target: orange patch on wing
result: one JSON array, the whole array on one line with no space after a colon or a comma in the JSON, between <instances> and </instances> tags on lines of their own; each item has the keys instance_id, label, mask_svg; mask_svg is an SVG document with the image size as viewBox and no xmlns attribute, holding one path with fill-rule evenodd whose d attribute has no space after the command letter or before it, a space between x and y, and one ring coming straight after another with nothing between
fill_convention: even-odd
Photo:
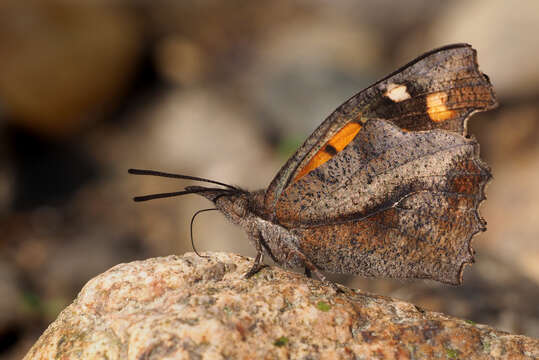
<instances>
[{"instance_id":1,"label":"orange patch on wing","mask_svg":"<svg viewBox=\"0 0 539 360\"><path fill-rule=\"evenodd\" d=\"M427 112L431 120L435 122L440 122L445 121L455 116L455 111L448 109L446 105L448 97L447 92L438 92L427 95L426 100Z\"/></svg>"},{"instance_id":2,"label":"orange patch on wing","mask_svg":"<svg viewBox=\"0 0 539 360\"><path fill-rule=\"evenodd\" d=\"M313 170L317 168L329 160L339 152L343 150L355 137L362 127L359 123L351 122L345 126L334 135L312 158L298 173L294 179L295 182Z\"/></svg>"}]
</instances>

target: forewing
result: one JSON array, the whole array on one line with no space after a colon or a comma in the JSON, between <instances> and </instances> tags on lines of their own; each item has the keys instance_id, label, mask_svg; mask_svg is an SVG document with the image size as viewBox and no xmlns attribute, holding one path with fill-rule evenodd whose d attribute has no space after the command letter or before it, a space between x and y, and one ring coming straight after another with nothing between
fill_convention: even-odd
<instances>
[{"instance_id":1,"label":"forewing","mask_svg":"<svg viewBox=\"0 0 539 360\"><path fill-rule=\"evenodd\" d=\"M484 111L495 107L497 103L493 89L488 77L479 71L476 51L468 44L455 44L426 54L410 63L368 89L369 95L368 105L361 111L363 120L376 118L389 120L401 128L413 131L436 129L446 129L466 136L466 121L473 112Z\"/></svg>"},{"instance_id":2,"label":"forewing","mask_svg":"<svg viewBox=\"0 0 539 360\"><path fill-rule=\"evenodd\" d=\"M276 220L299 236L301 249L307 257L322 269L333 272L404 278L429 278L448 283L460 283L463 264L473 261L473 252L470 245L471 237L485 227L478 213L478 206L484 197L484 187L490 177L489 169L478 157L478 145L474 140L443 130L435 130L424 132L406 132L383 120L369 120L356 138L342 151L322 166L312 171L283 192L276 205Z\"/></svg>"},{"instance_id":3,"label":"forewing","mask_svg":"<svg viewBox=\"0 0 539 360\"><path fill-rule=\"evenodd\" d=\"M336 109L311 135L281 169L268 188L265 197L265 207L270 216L274 217L277 202L284 190L303 178L341 152L360 132L361 127L370 119L385 119L406 130L413 131L436 129L446 129L462 135L466 134L466 121L473 112L486 110L496 106L496 102L492 87L487 77L479 71L475 50L466 44L456 44L434 50L421 56L390 75L352 97Z\"/></svg>"}]
</instances>

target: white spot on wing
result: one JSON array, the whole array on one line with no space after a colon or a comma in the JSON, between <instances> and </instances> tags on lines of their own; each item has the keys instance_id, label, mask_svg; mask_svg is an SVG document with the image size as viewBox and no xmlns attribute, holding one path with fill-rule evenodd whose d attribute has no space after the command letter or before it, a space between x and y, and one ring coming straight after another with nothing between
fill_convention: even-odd
<instances>
[{"instance_id":1,"label":"white spot on wing","mask_svg":"<svg viewBox=\"0 0 539 360\"><path fill-rule=\"evenodd\" d=\"M407 87L404 85L402 85L391 83L387 85L385 94L383 95L395 102L400 102L404 100L409 99L412 97L410 95L407 91Z\"/></svg>"}]
</instances>

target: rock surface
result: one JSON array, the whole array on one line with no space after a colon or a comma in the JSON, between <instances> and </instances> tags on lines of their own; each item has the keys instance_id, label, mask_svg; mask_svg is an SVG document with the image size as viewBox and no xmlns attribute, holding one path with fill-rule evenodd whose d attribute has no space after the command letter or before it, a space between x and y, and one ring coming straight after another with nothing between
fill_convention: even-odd
<instances>
[{"instance_id":1,"label":"rock surface","mask_svg":"<svg viewBox=\"0 0 539 360\"><path fill-rule=\"evenodd\" d=\"M339 293L315 280L275 267L265 268L249 280L242 278L251 265L251 260L234 254L208 253L209 258L201 258L192 253L181 256L172 256L118 265L89 281L72 304L63 311L26 355L25 359L108 359L293 358L325 359L344 358L410 359L427 358L454 359L463 358L539 358L539 340L498 331L487 326L423 310L409 303L356 290L345 289Z\"/></svg>"}]
</instances>

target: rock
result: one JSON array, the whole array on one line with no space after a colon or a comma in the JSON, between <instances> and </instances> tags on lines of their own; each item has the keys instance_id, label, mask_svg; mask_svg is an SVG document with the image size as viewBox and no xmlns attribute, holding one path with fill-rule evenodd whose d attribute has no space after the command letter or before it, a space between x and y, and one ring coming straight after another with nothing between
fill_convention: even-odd
<instances>
[{"instance_id":1,"label":"rock","mask_svg":"<svg viewBox=\"0 0 539 360\"><path fill-rule=\"evenodd\" d=\"M537 358L539 354L539 340L510 334L464 320L426 311L403 301L366 293L360 290L343 289L343 293L337 293L331 287L277 267L265 268L249 280L243 277L251 265L251 260L234 254L208 253L209 258L200 258L190 252L182 256L172 256L118 265L88 282L75 301L60 314L26 355L25 359L86 359L105 358L109 359L250 358L415 358Z\"/></svg>"}]
</instances>

